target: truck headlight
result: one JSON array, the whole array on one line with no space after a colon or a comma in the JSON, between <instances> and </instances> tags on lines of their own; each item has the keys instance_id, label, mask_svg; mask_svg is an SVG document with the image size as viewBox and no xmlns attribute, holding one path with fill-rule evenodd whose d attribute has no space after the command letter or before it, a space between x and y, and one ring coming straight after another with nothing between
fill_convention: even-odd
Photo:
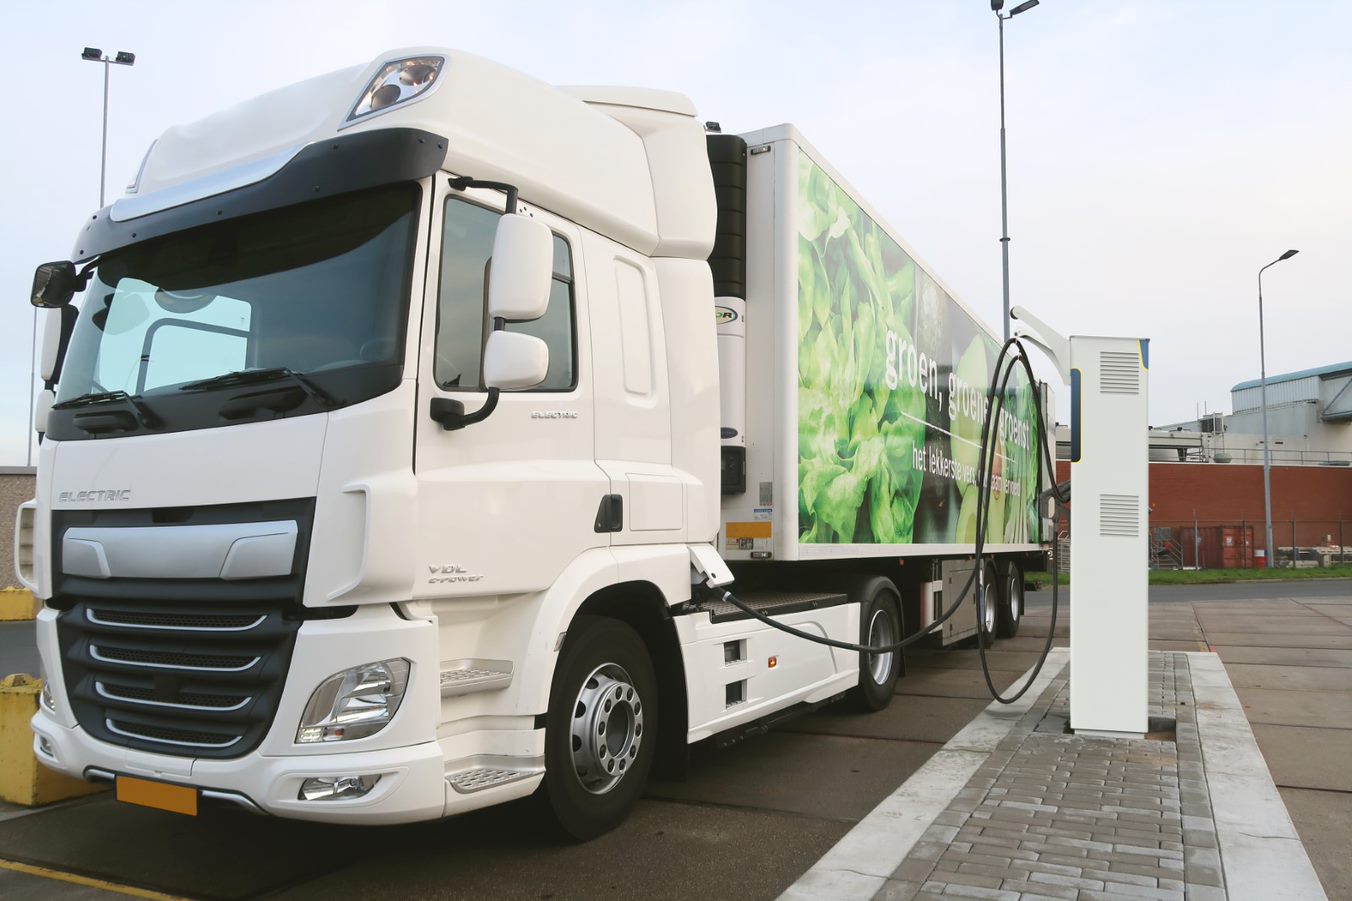
<instances>
[{"instance_id":1,"label":"truck headlight","mask_svg":"<svg viewBox=\"0 0 1352 901\"><path fill-rule=\"evenodd\" d=\"M56 714L56 703L50 686L50 682L43 666L39 664L39 677L41 681L41 687L39 697L40 704L43 709L50 713Z\"/></svg>"},{"instance_id":2,"label":"truck headlight","mask_svg":"<svg viewBox=\"0 0 1352 901\"><path fill-rule=\"evenodd\" d=\"M392 720L400 705L407 685L411 662L403 657L352 667L328 677L314 691L304 710L296 738L297 743L331 742L367 737L381 730Z\"/></svg>"},{"instance_id":3,"label":"truck headlight","mask_svg":"<svg viewBox=\"0 0 1352 901\"><path fill-rule=\"evenodd\" d=\"M446 59L440 56L429 56L399 59L385 63L369 82L349 114L345 124L421 96L435 85Z\"/></svg>"}]
</instances>

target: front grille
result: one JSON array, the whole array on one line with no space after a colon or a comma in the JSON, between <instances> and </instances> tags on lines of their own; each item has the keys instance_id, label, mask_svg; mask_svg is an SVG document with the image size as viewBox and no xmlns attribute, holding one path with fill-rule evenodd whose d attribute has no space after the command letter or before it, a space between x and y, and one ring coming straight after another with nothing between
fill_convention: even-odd
<instances>
[{"instance_id":1,"label":"front grille","mask_svg":"<svg viewBox=\"0 0 1352 901\"><path fill-rule=\"evenodd\" d=\"M239 709L252 700L252 696L207 694L203 693L178 692L173 701L162 700L154 688L96 681L95 686L96 692L102 697L117 701L127 701L141 705L190 709L227 710Z\"/></svg>"},{"instance_id":2,"label":"front grille","mask_svg":"<svg viewBox=\"0 0 1352 901\"><path fill-rule=\"evenodd\" d=\"M312 500L173 510L173 524L295 520L298 526L297 561L290 576L250 580L91 579L62 574L60 559L64 531L72 526L142 527L156 524L155 511L54 511L52 533L56 589L50 605L60 610L57 624L67 692L76 721L89 735L110 744L168 755L219 759L236 758L256 748L269 730L279 704L296 637L305 613L301 600L313 505Z\"/></svg>"},{"instance_id":3,"label":"front grille","mask_svg":"<svg viewBox=\"0 0 1352 901\"><path fill-rule=\"evenodd\" d=\"M190 590L181 601L113 601L102 598L79 598L58 620L67 687L78 722L96 737L116 744L168 754L232 758L256 746L268 729L278 703L300 619L286 599L238 601L234 613L221 612L219 601L206 605L192 599ZM201 622L228 622L227 629L203 629ZM168 623L192 623L175 628Z\"/></svg>"},{"instance_id":4,"label":"front grille","mask_svg":"<svg viewBox=\"0 0 1352 901\"><path fill-rule=\"evenodd\" d=\"M91 622L100 625L193 630L198 631L240 631L252 628L261 622L261 617L231 614L221 615L152 613L144 611L106 610L87 610L87 616Z\"/></svg>"},{"instance_id":5,"label":"front grille","mask_svg":"<svg viewBox=\"0 0 1352 901\"><path fill-rule=\"evenodd\" d=\"M106 663L122 663L135 666L165 669L239 672L250 668L259 662L260 657L191 654L169 651L120 648L91 644L89 650L91 658Z\"/></svg>"},{"instance_id":6,"label":"front grille","mask_svg":"<svg viewBox=\"0 0 1352 901\"><path fill-rule=\"evenodd\" d=\"M243 736L219 732L204 731L133 722L122 719L108 718L105 723L108 729L116 734L163 744L194 748L223 749L238 743Z\"/></svg>"}]
</instances>

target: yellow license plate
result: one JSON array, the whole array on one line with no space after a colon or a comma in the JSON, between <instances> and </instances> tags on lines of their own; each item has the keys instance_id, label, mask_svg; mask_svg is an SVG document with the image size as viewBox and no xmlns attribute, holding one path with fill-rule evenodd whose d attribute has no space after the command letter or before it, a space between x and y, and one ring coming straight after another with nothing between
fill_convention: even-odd
<instances>
[{"instance_id":1,"label":"yellow license plate","mask_svg":"<svg viewBox=\"0 0 1352 901\"><path fill-rule=\"evenodd\" d=\"M119 775L116 779L116 797L118 801L177 813L196 817L198 811L198 793L196 789L189 787Z\"/></svg>"}]
</instances>

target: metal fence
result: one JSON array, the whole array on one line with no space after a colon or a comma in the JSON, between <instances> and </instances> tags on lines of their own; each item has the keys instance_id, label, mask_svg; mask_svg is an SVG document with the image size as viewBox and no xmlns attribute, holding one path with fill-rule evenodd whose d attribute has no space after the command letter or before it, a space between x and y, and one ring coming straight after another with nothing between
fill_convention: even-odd
<instances>
[{"instance_id":1,"label":"metal fence","mask_svg":"<svg viewBox=\"0 0 1352 901\"><path fill-rule=\"evenodd\" d=\"M1269 565L1265 551L1265 523L1261 520L1203 520L1171 521L1152 518L1149 525L1149 566L1155 569L1238 569L1273 567L1310 568L1352 564L1352 520L1335 521L1313 520L1278 520L1273 522L1273 535L1276 553ZM1069 572L1070 548L1068 519L1060 520L1061 552L1057 568L1062 572Z\"/></svg>"},{"instance_id":2,"label":"metal fence","mask_svg":"<svg viewBox=\"0 0 1352 901\"><path fill-rule=\"evenodd\" d=\"M1217 521L1209 520L1169 521L1152 518L1150 522L1150 565L1154 568L1201 568L1324 567L1352 562L1352 521L1273 520L1273 542L1276 550L1269 561L1265 543L1265 524L1263 520Z\"/></svg>"}]
</instances>

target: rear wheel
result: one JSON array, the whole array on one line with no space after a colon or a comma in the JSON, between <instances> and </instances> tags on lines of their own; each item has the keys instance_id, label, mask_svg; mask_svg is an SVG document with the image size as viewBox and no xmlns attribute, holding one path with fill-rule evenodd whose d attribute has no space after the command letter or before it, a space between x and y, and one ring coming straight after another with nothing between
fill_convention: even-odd
<instances>
[{"instance_id":1,"label":"rear wheel","mask_svg":"<svg viewBox=\"0 0 1352 901\"><path fill-rule=\"evenodd\" d=\"M853 694L855 701L866 710L877 711L886 708L892 699L896 683L903 670L902 652L898 650L881 653L861 652L859 683ZM893 591L881 586L861 606L861 644L872 647L895 644L902 638L902 622L898 600Z\"/></svg>"},{"instance_id":2,"label":"rear wheel","mask_svg":"<svg viewBox=\"0 0 1352 901\"><path fill-rule=\"evenodd\" d=\"M979 587L982 602L978 608L978 627L982 634L987 645L993 641L997 633L1001 595L1000 584L994 563L988 561L985 565L984 587Z\"/></svg>"},{"instance_id":3,"label":"rear wheel","mask_svg":"<svg viewBox=\"0 0 1352 901\"><path fill-rule=\"evenodd\" d=\"M611 830L627 816L643 789L654 756L658 714L656 680L646 646L634 630L618 620L583 615L572 623L554 677L546 723L546 776L541 790L560 829L569 837L584 841Z\"/></svg>"},{"instance_id":4,"label":"rear wheel","mask_svg":"<svg viewBox=\"0 0 1352 901\"><path fill-rule=\"evenodd\" d=\"M1004 570L999 607L998 635L1003 638L1014 637L1018 631L1023 609L1023 597L1024 587L1022 570L1016 563L1009 563Z\"/></svg>"}]
</instances>

